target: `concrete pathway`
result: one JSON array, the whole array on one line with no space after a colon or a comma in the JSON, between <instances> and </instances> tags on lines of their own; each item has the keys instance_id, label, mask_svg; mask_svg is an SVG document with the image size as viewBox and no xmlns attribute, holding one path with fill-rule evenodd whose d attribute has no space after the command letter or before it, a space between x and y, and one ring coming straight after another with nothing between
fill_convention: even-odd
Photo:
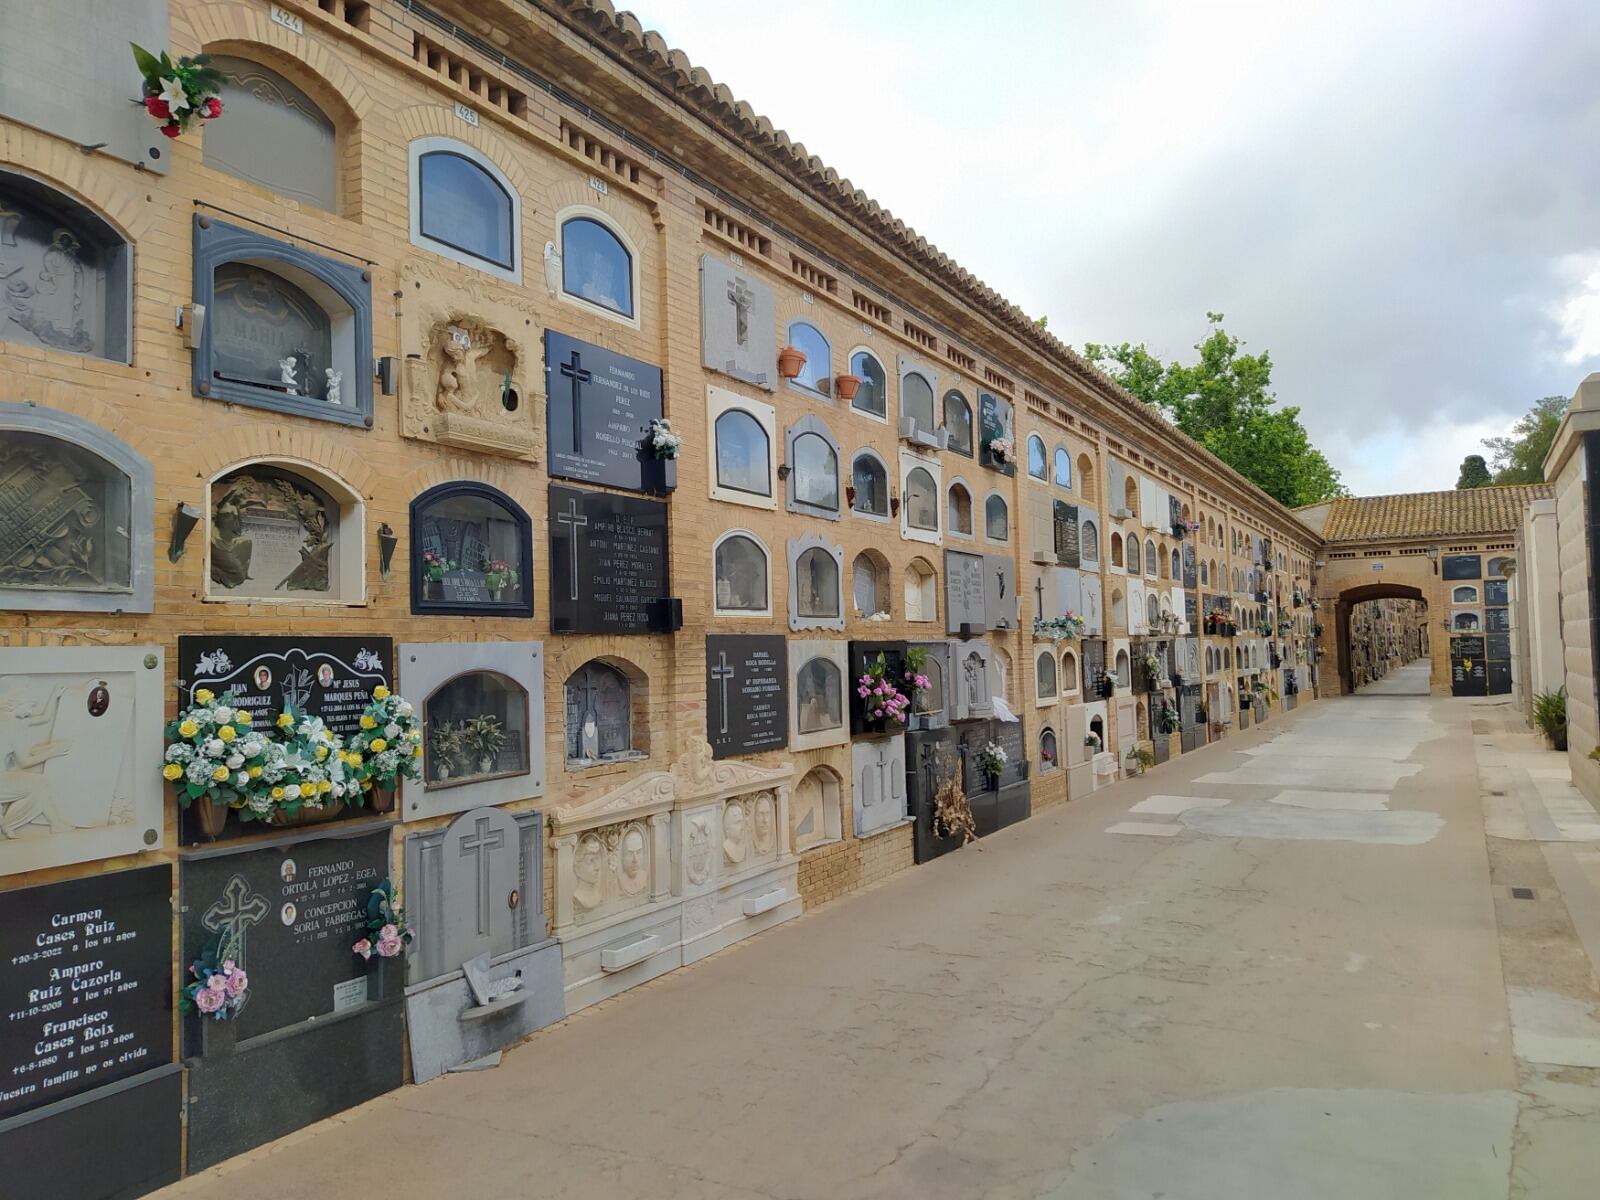
<instances>
[{"instance_id":1,"label":"concrete pathway","mask_svg":"<svg viewBox=\"0 0 1600 1200\"><path fill-rule=\"evenodd\" d=\"M1317 704L1051 812L583 1013L535 1036L495 1069L410 1088L172 1188L166 1195L275 1200L366 1194L401 1200L443 1197L770 1198L993 1197L999 1200L1473 1200L1594 1198L1600 1174L1600 1083L1593 969L1537 839L1486 838L1479 772L1516 723L1479 702L1379 692ZM1538 899L1510 898L1526 880Z\"/></svg>"}]
</instances>

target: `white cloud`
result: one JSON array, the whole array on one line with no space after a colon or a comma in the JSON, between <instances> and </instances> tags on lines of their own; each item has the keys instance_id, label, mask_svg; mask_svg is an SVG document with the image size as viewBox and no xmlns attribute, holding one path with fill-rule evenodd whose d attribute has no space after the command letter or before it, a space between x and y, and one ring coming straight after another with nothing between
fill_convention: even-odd
<instances>
[{"instance_id":1,"label":"white cloud","mask_svg":"<svg viewBox=\"0 0 1600 1200\"><path fill-rule=\"evenodd\" d=\"M1571 255L1562 263L1563 272L1573 280L1573 290L1555 306L1555 314L1560 324L1561 334L1568 344L1562 356L1567 363L1577 364L1600 356L1600 255Z\"/></svg>"}]
</instances>

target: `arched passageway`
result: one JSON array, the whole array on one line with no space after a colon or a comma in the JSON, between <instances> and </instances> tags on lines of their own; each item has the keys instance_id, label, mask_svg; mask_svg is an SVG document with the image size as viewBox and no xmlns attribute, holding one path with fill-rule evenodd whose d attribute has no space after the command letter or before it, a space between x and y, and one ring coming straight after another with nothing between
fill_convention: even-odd
<instances>
[{"instance_id":1,"label":"arched passageway","mask_svg":"<svg viewBox=\"0 0 1600 1200\"><path fill-rule=\"evenodd\" d=\"M1334 605L1334 638L1341 692L1351 695L1365 685L1383 678L1414 660L1431 658L1427 600L1420 588L1406 584L1386 582L1350 587L1339 593ZM1424 688L1433 682L1427 678Z\"/></svg>"}]
</instances>

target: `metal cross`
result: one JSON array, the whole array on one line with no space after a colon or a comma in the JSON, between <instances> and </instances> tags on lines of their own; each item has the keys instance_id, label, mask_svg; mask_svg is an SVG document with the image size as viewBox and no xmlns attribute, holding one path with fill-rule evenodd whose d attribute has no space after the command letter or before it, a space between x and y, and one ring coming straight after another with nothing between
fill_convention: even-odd
<instances>
[{"instance_id":1,"label":"metal cross","mask_svg":"<svg viewBox=\"0 0 1600 1200\"><path fill-rule=\"evenodd\" d=\"M710 674L712 679L720 684L722 714L721 719L721 734L726 735L728 731L728 714L727 681L735 676L735 671L727 664L725 652L719 652L719 665L711 667Z\"/></svg>"},{"instance_id":2,"label":"metal cross","mask_svg":"<svg viewBox=\"0 0 1600 1200\"><path fill-rule=\"evenodd\" d=\"M505 835L503 830L489 831L490 818L482 817L475 820L475 833L462 839L460 843L460 854L461 858L474 857L478 876L478 936L488 936L490 932L489 910L491 901L490 852L505 847Z\"/></svg>"},{"instance_id":3,"label":"metal cross","mask_svg":"<svg viewBox=\"0 0 1600 1200\"><path fill-rule=\"evenodd\" d=\"M582 406L581 385L592 381L592 373L581 368L579 352L574 349L571 353L571 362L559 364L559 369L562 376L572 380L571 389L572 413L572 454L581 454L583 449L581 412Z\"/></svg>"},{"instance_id":4,"label":"metal cross","mask_svg":"<svg viewBox=\"0 0 1600 1200\"><path fill-rule=\"evenodd\" d=\"M557 513L556 522L570 527L571 562L570 579L570 599L576 601L578 597L578 530L587 526L590 519L585 515L580 515L578 511L578 503L575 497L569 499L569 512Z\"/></svg>"},{"instance_id":5,"label":"metal cross","mask_svg":"<svg viewBox=\"0 0 1600 1200\"><path fill-rule=\"evenodd\" d=\"M243 967L246 961L246 935L248 928L261 923L269 913L270 907L264 896L251 894L249 885L242 875L233 875L224 887L222 898L211 905L202 916L201 923L208 930L219 935L218 962L231 959Z\"/></svg>"}]
</instances>

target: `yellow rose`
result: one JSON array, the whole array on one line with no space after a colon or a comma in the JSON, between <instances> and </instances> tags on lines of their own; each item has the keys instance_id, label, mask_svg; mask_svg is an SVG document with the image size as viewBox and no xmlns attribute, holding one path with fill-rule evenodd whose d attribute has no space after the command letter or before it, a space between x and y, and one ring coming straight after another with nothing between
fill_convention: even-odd
<instances>
[{"instance_id":1,"label":"yellow rose","mask_svg":"<svg viewBox=\"0 0 1600 1200\"><path fill-rule=\"evenodd\" d=\"M320 793L326 793L330 791L332 786L331 782L327 780L322 780L317 785L317 791Z\"/></svg>"},{"instance_id":2,"label":"yellow rose","mask_svg":"<svg viewBox=\"0 0 1600 1200\"><path fill-rule=\"evenodd\" d=\"M207 704L211 702L214 698L214 693L207 689L202 688L197 690L195 694L195 698L198 703Z\"/></svg>"},{"instance_id":3,"label":"yellow rose","mask_svg":"<svg viewBox=\"0 0 1600 1200\"><path fill-rule=\"evenodd\" d=\"M386 749L388 744L386 740L380 737L373 740L370 745L371 752L380 753Z\"/></svg>"},{"instance_id":4,"label":"yellow rose","mask_svg":"<svg viewBox=\"0 0 1600 1200\"><path fill-rule=\"evenodd\" d=\"M408 735L411 741L415 743L420 743L422 739L422 735L420 730L413 729Z\"/></svg>"},{"instance_id":5,"label":"yellow rose","mask_svg":"<svg viewBox=\"0 0 1600 1200\"><path fill-rule=\"evenodd\" d=\"M271 794L271 798L275 800L281 800L284 796L284 788L280 786L276 786L272 788Z\"/></svg>"},{"instance_id":6,"label":"yellow rose","mask_svg":"<svg viewBox=\"0 0 1600 1200\"><path fill-rule=\"evenodd\" d=\"M212 776L213 780L220 782L228 780L230 776L230 770L225 766L219 766L214 771Z\"/></svg>"},{"instance_id":7,"label":"yellow rose","mask_svg":"<svg viewBox=\"0 0 1600 1200\"><path fill-rule=\"evenodd\" d=\"M178 763L169 763L163 769L162 775L168 780L175 780L180 778L183 774L183 769Z\"/></svg>"},{"instance_id":8,"label":"yellow rose","mask_svg":"<svg viewBox=\"0 0 1600 1200\"><path fill-rule=\"evenodd\" d=\"M248 768L248 774L251 779L258 778L262 775L262 768L259 766L253 766Z\"/></svg>"},{"instance_id":9,"label":"yellow rose","mask_svg":"<svg viewBox=\"0 0 1600 1200\"><path fill-rule=\"evenodd\" d=\"M414 747L413 753L413 757L421 757L424 752L424 747L419 744Z\"/></svg>"},{"instance_id":10,"label":"yellow rose","mask_svg":"<svg viewBox=\"0 0 1600 1200\"><path fill-rule=\"evenodd\" d=\"M374 688L372 694L375 700L381 701L387 698L390 694L389 689L381 684Z\"/></svg>"},{"instance_id":11,"label":"yellow rose","mask_svg":"<svg viewBox=\"0 0 1600 1200\"><path fill-rule=\"evenodd\" d=\"M376 720L369 715L363 714L359 721L360 727L364 730L370 730L376 726Z\"/></svg>"},{"instance_id":12,"label":"yellow rose","mask_svg":"<svg viewBox=\"0 0 1600 1200\"><path fill-rule=\"evenodd\" d=\"M179 727L179 732L182 736L187 738L194 737L198 732L198 727L195 722L186 720Z\"/></svg>"},{"instance_id":13,"label":"yellow rose","mask_svg":"<svg viewBox=\"0 0 1600 1200\"><path fill-rule=\"evenodd\" d=\"M361 765L363 761L363 756L359 753L351 752L347 760L348 766L357 767Z\"/></svg>"},{"instance_id":14,"label":"yellow rose","mask_svg":"<svg viewBox=\"0 0 1600 1200\"><path fill-rule=\"evenodd\" d=\"M236 732L231 725L224 725L218 729L217 734L218 738L224 742L232 742L236 736Z\"/></svg>"},{"instance_id":15,"label":"yellow rose","mask_svg":"<svg viewBox=\"0 0 1600 1200\"><path fill-rule=\"evenodd\" d=\"M294 719L292 714L288 712L283 712L277 719L276 724L281 729L289 729L294 723Z\"/></svg>"},{"instance_id":16,"label":"yellow rose","mask_svg":"<svg viewBox=\"0 0 1600 1200\"><path fill-rule=\"evenodd\" d=\"M317 761L322 761L327 758L329 751L326 746L319 746L316 751L315 757Z\"/></svg>"},{"instance_id":17,"label":"yellow rose","mask_svg":"<svg viewBox=\"0 0 1600 1200\"><path fill-rule=\"evenodd\" d=\"M236 710L234 719L237 724L250 725L254 717L248 711Z\"/></svg>"}]
</instances>

